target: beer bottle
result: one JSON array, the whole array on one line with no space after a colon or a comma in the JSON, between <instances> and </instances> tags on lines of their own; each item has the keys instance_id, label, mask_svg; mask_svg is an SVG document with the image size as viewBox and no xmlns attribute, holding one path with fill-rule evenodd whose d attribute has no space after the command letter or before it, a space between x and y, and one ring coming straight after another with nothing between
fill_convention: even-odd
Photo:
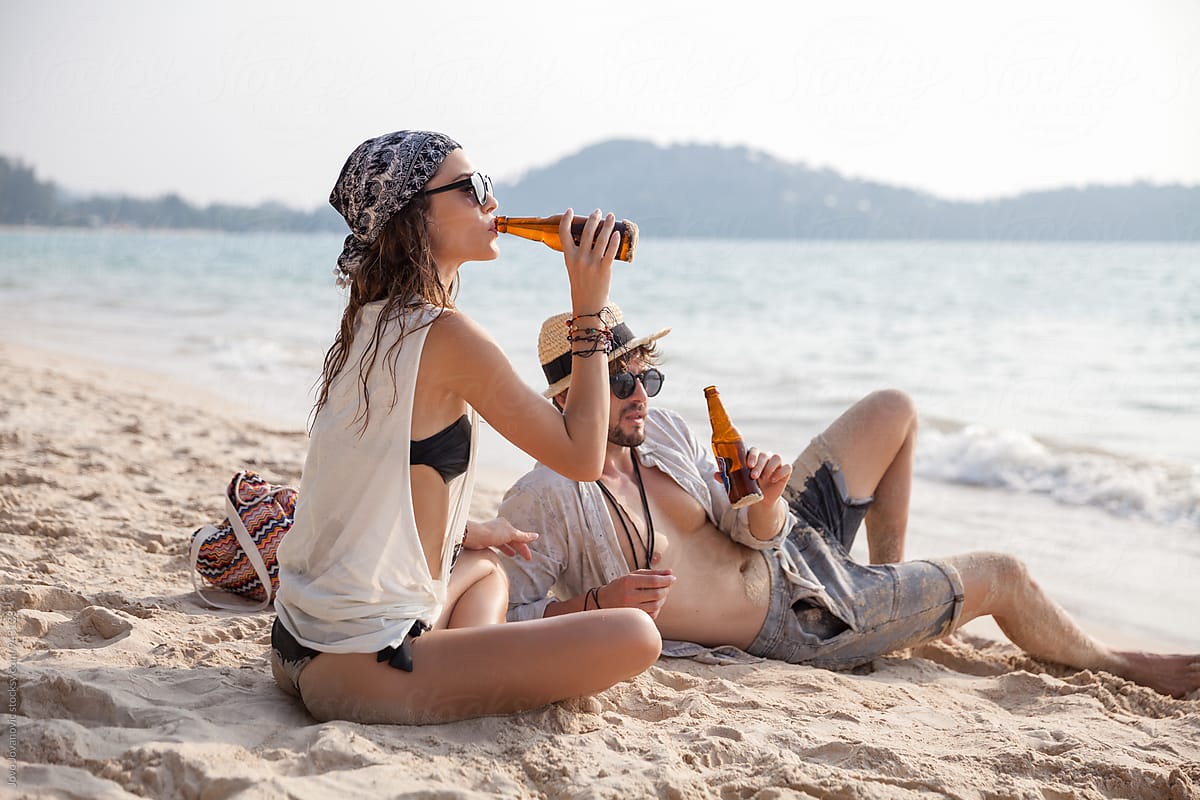
<instances>
[{"instance_id":1,"label":"beer bottle","mask_svg":"<svg viewBox=\"0 0 1200 800\"><path fill-rule=\"evenodd\" d=\"M563 248L559 234L559 226L562 214L545 217L520 217L496 216L495 220L498 232L510 234L534 241L541 241L551 248L561 252ZM628 262L633 261L638 241L638 226L630 220L618 220L613 229L620 234L620 239L616 259ZM577 246L587 217L575 216L570 226L573 240Z\"/></svg>"},{"instance_id":2,"label":"beer bottle","mask_svg":"<svg viewBox=\"0 0 1200 800\"><path fill-rule=\"evenodd\" d=\"M757 483L750 475L750 469L745 463L746 449L741 435L731 422L715 386L709 386L704 389L712 430L712 445L714 454L733 508L740 508L762 500L762 493Z\"/></svg>"}]
</instances>

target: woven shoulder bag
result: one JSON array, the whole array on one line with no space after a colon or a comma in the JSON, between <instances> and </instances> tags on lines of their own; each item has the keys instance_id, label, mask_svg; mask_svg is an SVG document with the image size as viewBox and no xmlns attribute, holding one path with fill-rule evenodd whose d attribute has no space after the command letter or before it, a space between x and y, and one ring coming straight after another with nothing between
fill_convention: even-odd
<instances>
[{"instance_id":1,"label":"woven shoulder bag","mask_svg":"<svg viewBox=\"0 0 1200 800\"><path fill-rule=\"evenodd\" d=\"M226 518L215 524L206 525L193 532L191 546L192 579L195 590L203 602L217 608L258 611L269 607L278 588L278 568L277 547L292 525L297 496L295 487L270 484L254 472L244 470L234 475L225 492ZM258 604L252 607L243 602L233 602L207 596L203 590L212 588L239 595Z\"/></svg>"}]
</instances>

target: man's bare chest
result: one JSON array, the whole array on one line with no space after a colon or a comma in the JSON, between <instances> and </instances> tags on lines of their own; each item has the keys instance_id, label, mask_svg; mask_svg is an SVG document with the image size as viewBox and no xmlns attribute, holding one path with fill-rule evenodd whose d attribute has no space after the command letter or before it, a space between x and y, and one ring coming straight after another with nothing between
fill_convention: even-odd
<instances>
[{"instance_id":1,"label":"man's bare chest","mask_svg":"<svg viewBox=\"0 0 1200 800\"><path fill-rule=\"evenodd\" d=\"M631 570L646 567L648 547L654 547L649 561L652 568L665 568L665 562L673 559L672 549L683 544L688 538L705 528L711 528L706 512L699 502L668 476L656 468L642 466L640 470L642 482L641 490L635 478L624 478L620 481L604 480L612 498L606 504L626 562Z\"/></svg>"}]
</instances>

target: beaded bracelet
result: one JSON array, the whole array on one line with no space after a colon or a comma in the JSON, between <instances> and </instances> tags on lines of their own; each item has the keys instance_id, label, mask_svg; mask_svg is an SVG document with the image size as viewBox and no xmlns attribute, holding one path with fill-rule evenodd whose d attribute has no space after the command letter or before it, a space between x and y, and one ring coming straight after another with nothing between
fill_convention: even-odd
<instances>
[{"instance_id":1,"label":"beaded bracelet","mask_svg":"<svg viewBox=\"0 0 1200 800\"><path fill-rule=\"evenodd\" d=\"M579 314L568 318L566 321L567 327L573 327L579 319L586 317L595 317L601 320L601 324L608 324L604 322L605 315L611 318L613 313L608 306L603 306L596 312Z\"/></svg>"},{"instance_id":2,"label":"beaded bracelet","mask_svg":"<svg viewBox=\"0 0 1200 800\"><path fill-rule=\"evenodd\" d=\"M593 336L578 336L570 339L572 346L571 355L583 357L589 357L599 352L607 353L611 352L613 345L613 339L610 331L599 331ZM590 343L590 347L583 349L577 349L578 344L583 342Z\"/></svg>"},{"instance_id":3,"label":"beaded bracelet","mask_svg":"<svg viewBox=\"0 0 1200 800\"><path fill-rule=\"evenodd\" d=\"M572 354L582 357L588 357L598 352L610 353L613 347L613 335L606 317L612 318L612 311L606 305L597 312L577 315L566 319L567 334L566 339L572 346ZM582 328L578 326L578 320L587 317L595 317L601 327L590 327ZM575 345L581 343L589 343L590 347L576 349Z\"/></svg>"},{"instance_id":4,"label":"beaded bracelet","mask_svg":"<svg viewBox=\"0 0 1200 800\"><path fill-rule=\"evenodd\" d=\"M578 332L589 333L595 333L599 331L610 331L611 325L610 321L614 315L609 307L604 306L596 312L580 314L568 318L565 322L568 340L572 340ZM597 328L579 328L578 321L587 317L595 317L601 327Z\"/></svg>"}]
</instances>

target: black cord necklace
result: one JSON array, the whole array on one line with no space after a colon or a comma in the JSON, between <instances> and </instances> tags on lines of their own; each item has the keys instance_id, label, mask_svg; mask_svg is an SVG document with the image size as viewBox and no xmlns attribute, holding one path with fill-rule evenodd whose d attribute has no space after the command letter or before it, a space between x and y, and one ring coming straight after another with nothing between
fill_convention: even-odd
<instances>
[{"instance_id":1,"label":"black cord necklace","mask_svg":"<svg viewBox=\"0 0 1200 800\"><path fill-rule=\"evenodd\" d=\"M647 534L645 542L641 542L641 534L632 518L611 492L600 480L596 481L603 494L613 506L617 513L617 518L621 525L629 544L635 565L637 565L637 554L633 535L630 530L630 525L638 535L638 542L642 544L645 555L645 569L651 569L651 560L654 552L655 542L655 535L653 522L640 470L639 463L633 448L629 448L636 482L638 486L647 527Z\"/></svg>"}]
</instances>

